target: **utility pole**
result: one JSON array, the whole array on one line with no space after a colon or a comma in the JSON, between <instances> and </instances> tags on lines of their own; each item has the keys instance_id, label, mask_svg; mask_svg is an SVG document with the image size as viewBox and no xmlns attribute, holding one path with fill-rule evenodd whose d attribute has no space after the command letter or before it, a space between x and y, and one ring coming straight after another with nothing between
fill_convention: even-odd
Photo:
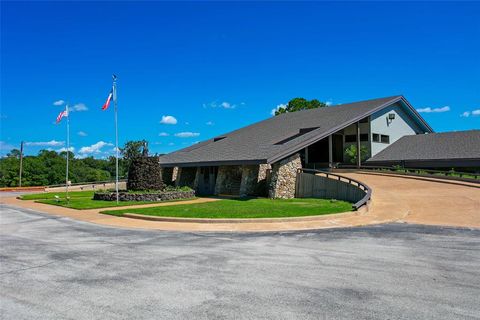
<instances>
[{"instance_id":1,"label":"utility pole","mask_svg":"<svg viewBox=\"0 0 480 320\"><path fill-rule=\"evenodd\" d=\"M19 187L22 187L22 181L23 163L23 151L24 141L21 141L20 152L20 160L19 177Z\"/></svg>"}]
</instances>

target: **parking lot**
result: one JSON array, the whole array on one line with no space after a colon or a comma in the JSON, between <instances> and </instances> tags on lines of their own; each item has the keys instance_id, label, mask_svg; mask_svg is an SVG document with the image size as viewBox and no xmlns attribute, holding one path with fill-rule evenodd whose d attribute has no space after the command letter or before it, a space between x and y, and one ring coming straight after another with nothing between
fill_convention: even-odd
<instances>
[{"instance_id":1,"label":"parking lot","mask_svg":"<svg viewBox=\"0 0 480 320\"><path fill-rule=\"evenodd\" d=\"M100 226L22 209L1 207L1 274L0 279L1 313L3 319L201 319L224 318L247 319L465 319L478 318L480 289L480 230L398 224L330 230L277 233L189 233L131 230Z\"/></svg>"}]
</instances>

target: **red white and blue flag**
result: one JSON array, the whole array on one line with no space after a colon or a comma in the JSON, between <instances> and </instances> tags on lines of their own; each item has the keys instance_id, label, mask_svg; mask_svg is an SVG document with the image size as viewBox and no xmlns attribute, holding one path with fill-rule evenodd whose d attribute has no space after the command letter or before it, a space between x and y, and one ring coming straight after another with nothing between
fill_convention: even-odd
<instances>
[{"instance_id":1,"label":"red white and blue flag","mask_svg":"<svg viewBox=\"0 0 480 320\"><path fill-rule=\"evenodd\" d=\"M113 96L113 89L112 89L109 94L105 103L102 107L102 110L106 110L108 108Z\"/></svg>"},{"instance_id":2,"label":"red white and blue flag","mask_svg":"<svg viewBox=\"0 0 480 320\"><path fill-rule=\"evenodd\" d=\"M61 112L60 112L56 119L56 122L57 124L60 123L63 117L68 117L68 112L69 111L65 110Z\"/></svg>"}]
</instances>

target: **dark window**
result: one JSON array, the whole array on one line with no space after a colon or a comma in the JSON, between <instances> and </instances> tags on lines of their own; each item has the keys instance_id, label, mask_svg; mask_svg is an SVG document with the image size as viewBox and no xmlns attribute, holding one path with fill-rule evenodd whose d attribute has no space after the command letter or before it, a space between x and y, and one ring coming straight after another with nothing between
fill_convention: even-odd
<instances>
[{"instance_id":1,"label":"dark window","mask_svg":"<svg viewBox=\"0 0 480 320\"><path fill-rule=\"evenodd\" d=\"M345 135L345 142L347 143L352 142L356 142L356 135Z\"/></svg>"},{"instance_id":2,"label":"dark window","mask_svg":"<svg viewBox=\"0 0 480 320\"><path fill-rule=\"evenodd\" d=\"M389 136L387 135L381 135L381 142L383 143L387 143L388 145L389 141Z\"/></svg>"},{"instance_id":3,"label":"dark window","mask_svg":"<svg viewBox=\"0 0 480 320\"><path fill-rule=\"evenodd\" d=\"M358 122L363 123L368 123L369 118L367 117L362 119Z\"/></svg>"},{"instance_id":4,"label":"dark window","mask_svg":"<svg viewBox=\"0 0 480 320\"><path fill-rule=\"evenodd\" d=\"M372 136L372 141L375 142L380 142L380 135L375 133L373 133Z\"/></svg>"},{"instance_id":5,"label":"dark window","mask_svg":"<svg viewBox=\"0 0 480 320\"><path fill-rule=\"evenodd\" d=\"M215 137L213 141L215 141L213 142L219 141L227 137L217 137L216 138Z\"/></svg>"},{"instance_id":6,"label":"dark window","mask_svg":"<svg viewBox=\"0 0 480 320\"><path fill-rule=\"evenodd\" d=\"M367 141L369 140L368 137L370 135L366 134L360 134L360 141Z\"/></svg>"}]
</instances>

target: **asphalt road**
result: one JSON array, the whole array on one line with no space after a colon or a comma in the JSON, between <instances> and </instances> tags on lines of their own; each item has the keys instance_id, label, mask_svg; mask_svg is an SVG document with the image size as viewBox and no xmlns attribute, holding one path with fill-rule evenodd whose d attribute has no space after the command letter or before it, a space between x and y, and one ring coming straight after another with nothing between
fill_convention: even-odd
<instances>
[{"instance_id":1,"label":"asphalt road","mask_svg":"<svg viewBox=\"0 0 480 320\"><path fill-rule=\"evenodd\" d=\"M2 207L0 217L1 230L0 309L2 319L291 319L480 319L480 230L472 230L396 224L348 229L340 229L309 232L238 234L203 234L114 229L28 211Z\"/></svg>"}]
</instances>

